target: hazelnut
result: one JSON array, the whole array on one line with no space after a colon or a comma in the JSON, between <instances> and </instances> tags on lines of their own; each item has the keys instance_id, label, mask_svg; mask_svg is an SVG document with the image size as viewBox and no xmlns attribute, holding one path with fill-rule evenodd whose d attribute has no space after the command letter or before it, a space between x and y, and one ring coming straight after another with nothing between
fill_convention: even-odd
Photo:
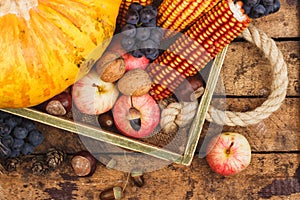
<instances>
[{"instance_id":1,"label":"hazelnut","mask_svg":"<svg viewBox=\"0 0 300 200\"><path fill-rule=\"evenodd\" d=\"M122 198L123 196L123 191L122 187L114 186L116 187L109 188L101 192L99 196L100 200L118 200Z\"/></svg>"},{"instance_id":2,"label":"hazelnut","mask_svg":"<svg viewBox=\"0 0 300 200\"><path fill-rule=\"evenodd\" d=\"M175 93L179 100L187 102L195 101L197 99L203 94L204 90L204 84L202 79L200 75L196 74L198 75L187 77L184 82L182 82L176 90Z\"/></svg>"},{"instance_id":3,"label":"hazelnut","mask_svg":"<svg viewBox=\"0 0 300 200\"><path fill-rule=\"evenodd\" d=\"M121 78L125 72L126 70L124 59L123 60L122 56L115 52L111 51L106 51L97 62L96 65L96 70L102 80L106 82L114 82Z\"/></svg>"},{"instance_id":4,"label":"hazelnut","mask_svg":"<svg viewBox=\"0 0 300 200\"><path fill-rule=\"evenodd\" d=\"M73 157L71 161L72 168L73 168L76 175L82 177L86 176L90 176L95 172L97 164L97 160L95 158L90 152L84 150L77 153Z\"/></svg>"},{"instance_id":5,"label":"hazelnut","mask_svg":"<svg viewBox=\"0 0 300 200\"><path fill-rule=\"evenodd\" d=\"M42 105L42 109L46 111L47 113L58 116L62 116L67 114L71 110L72 106L72 99L70 94L66 92L62 92L44 103L44 105Z\"/></svg>"},{"instance_id":6,"label":"hazelnut","mask_svg":"<svg viewBox=\"0 0 300 200\"><path fill-rule=\"evenodd\" d=\"M132 96L141 96L149 92L152 82L150 77L147 72L142 69L132 69L125 73L123 77L120 79L119 80L117 84L119 91L125 95Z\"/></svg>"}]
</instances>

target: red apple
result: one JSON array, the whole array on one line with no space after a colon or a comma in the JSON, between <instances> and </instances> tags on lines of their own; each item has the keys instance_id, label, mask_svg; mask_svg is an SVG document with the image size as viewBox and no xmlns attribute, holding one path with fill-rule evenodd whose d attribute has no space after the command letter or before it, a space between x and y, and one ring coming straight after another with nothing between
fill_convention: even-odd
<instances>
[{"instance_id":1,"label":"red apple","mask_svg":"<svg viewBox=\"0 0 300 200\"><path fill-rule=\"evenodd\" d=\"M122 56L125 62L125 67L127 72L128 71L133 69L137 69L137 68L145 70L144 69L148 66L149 62L149 58L148 60L145 56L143 56L139 58L133 56L129 53L124 53L126 54L122 54L124 55Z\"/></svg>"},{"instance_id":2,"label":"red apple","mask_svg":"<svg viewBox=\"0 0 300 200\"><path fill-rule=\"evenodd\" d=\"M73 85L72 91L72 95L73 101L78 110L83 113L92 115L96 115L104 113L110 110L113 106L118 97L119 93L115 84L107 82L102 81L99 76L95 71L90 71L89 73L79 80Z\"/></svg>"},{"instance_id":3,"label":"red apple","mask_svg":"<svg viewBox=\"0 0 300 200\"><path fill-rule=\"evenodd\" d=\"M116 102L113 109L113 115L115 124L119 131L123 134L131 137L138 138L143 138L149 136L153 131L159 123L160 119L160 110L158 105L154 99L148 94L146 94L141 96L133 97L122 95ZM134 123L141 123L135 127Z\"/></svg>"},{"instance_id":4,"label":"red apple","mask_svg":"<svg viewBox=\"0 0 300 200\"><path fill-rule=\"evenodd\" d=\"M236 174L243 170L250 164L251 158L251 149L249 144L246 138L242 135L238 133L229 132L225 132L221 134L212 138L209 142L207 148L206 154L206 159L209 165L214 172L227 176Z\"/></svg>"}]
</instances>

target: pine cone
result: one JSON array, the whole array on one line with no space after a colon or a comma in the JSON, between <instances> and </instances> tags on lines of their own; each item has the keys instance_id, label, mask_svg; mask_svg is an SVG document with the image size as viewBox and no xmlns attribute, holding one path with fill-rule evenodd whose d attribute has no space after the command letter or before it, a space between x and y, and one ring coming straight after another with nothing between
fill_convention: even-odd
<instances>
[{"instance_id":1,"label":"pine cone","mask_svg":"<svg viewBox=\"0 0 300 200\"><path fill-rule=\"evenodd\" d=\"M49 167L53 169L54 168L55 168L61 164L62 164L62 163L65 159L65 153L62 151L55 149L50 149L46 155L46 162Z\"/></svg>"},{"instance_id":2,"label":"pine cone","mask_svg":"<svg viewBox=\"0 0 300 200\"><path fill-rule=\"evenodd\" d=\"M49 171L49 169L45 162L41 161L35 161L34 163L33 161L32 168L31 167L33 174L38 175L44 175L48 173Z\"/></svg>"},{"instance_id":3,"label":"pine cone","mask_svg":"<svg viewBox=\"0 0 300 200\"><path fill-rule=\"evenodd\" d=\"M20 164L20 159L16 158L10 158L6 160L5 161L5 165L4 163L5 170L7 170L9 172L16 171L16 169Z\"/></svg>"}]
</instances>

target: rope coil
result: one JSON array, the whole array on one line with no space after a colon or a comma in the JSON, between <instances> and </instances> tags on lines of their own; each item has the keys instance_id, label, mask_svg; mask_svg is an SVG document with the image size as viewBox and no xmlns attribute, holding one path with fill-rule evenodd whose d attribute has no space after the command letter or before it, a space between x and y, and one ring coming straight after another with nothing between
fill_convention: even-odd
<instances>
[{"instance_id":1,"label":"rope coil","mask_svg":"<svg viewBox=\"0 0 300 200\"><path fill-rule=\"evenodd\" d=\"M208 121L223 125L232 126L246 126L256 124L267 118L274 112L279 109L285 98L288 84L287 66L283 58L282 52L278 49L274 40L270 38L263 32L252 25L251 25L243 31L242 36L243 38L252 43L260 49L269 60L272 68L272 80L271 93L267 99L263 104L252 111L244 112L240 112L222 111L217 109L211 105L210 106L207 113L206 118Z\"/></svg>"}]
</instances>

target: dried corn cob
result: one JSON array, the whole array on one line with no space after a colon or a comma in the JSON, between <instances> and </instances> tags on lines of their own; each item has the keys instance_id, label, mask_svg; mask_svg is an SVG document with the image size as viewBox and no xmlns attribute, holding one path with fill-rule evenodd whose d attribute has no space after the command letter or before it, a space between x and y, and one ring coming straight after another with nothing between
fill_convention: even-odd
<instances>
[{"instance_id":1,"label":"dried corn cob","mask_svg":"<svg viewBox=\"0 0 300 200\"><path fill-rule=\"evenodd\" d=\"M122 1L119 8L119 13L117 19L117 23L121 25L122 27L125 23L126 25L126 17L128 9L130 5L130 4L134 3L138 3L144 6L152 4L153 0L122 0Z\"/></svg>"},{"instance_id":2,"label":"dried corn cob","mask_svg":"<svg viewBox=\"0 0 300 200\"><path fill-rule=\"evenodd\" d=\"M242 6L242 2L233 3L233 0L222 0L205 14L196 22L181 36L161 55L151 64L147 68L147 70L152 79L153 83L150 92L154 99L159 100L168 97L179 85L186 77L195 75L199 71L227 45L245 29L250 22L250 18L243 14Z\"/></svg>"},{"instance_id":3,"label":"dried corn cob","mask_svg":"<svg viewBox=\"0 0 300 200\"><path fill-rule=\"evenodd\" d=\"M204 13L205 13L217 4L221 0L188 0L184 1L180 0L164 0L158 8L158 26L166 29L170 29L171 31L166 33L165 37L172 36L176 32L180 32L186 29L190 25L197 21L198 18Z\"/></svg>"}]
</instances>

